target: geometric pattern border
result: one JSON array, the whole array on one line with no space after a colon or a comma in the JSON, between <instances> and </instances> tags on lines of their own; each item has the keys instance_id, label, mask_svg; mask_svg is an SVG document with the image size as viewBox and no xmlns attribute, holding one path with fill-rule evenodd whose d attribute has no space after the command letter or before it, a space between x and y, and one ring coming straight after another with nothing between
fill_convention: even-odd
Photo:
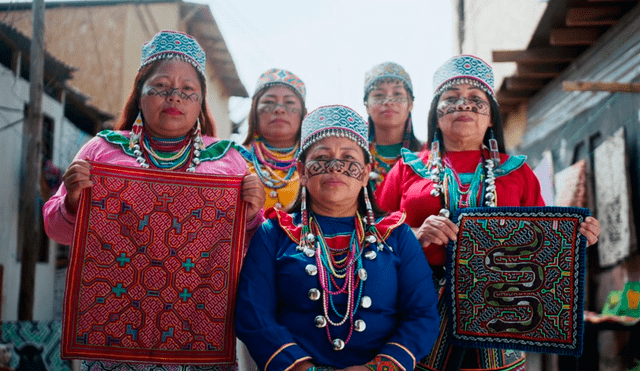
<instances>
[{"instance_id":1,"label":"geometric pattern border","mask_svg":"<svg viewBox=\"0 0 640 371\"><path fill-rule=\"evenodd\" d=\"M468 347L518 349L532 352L551 353L579 356L582 352L583 331L584 289L586 262L586 238L578 232L580 224L589 214L589 209L566 207L494 207L458 209L452 219L459 227L456 241L451 241L447 247L447 266L446 292L450 318L450 330L453 344Z\"/></svg>"},{"instance_id":2,"label":"geometric pattern border","mask_svg":"<svg viewBox=\"0 0 640 371\"><path fill-rule=\"evenodd\" d=\"M235 360L234 308L236 287L242 261L245 235L245 205L241 197L242 176L201 174L144 169L91 162L93 186L85 189L79 205L65 291L61 357L135 363L170 364L233 364Z\"/></svg>"}]
</instances>

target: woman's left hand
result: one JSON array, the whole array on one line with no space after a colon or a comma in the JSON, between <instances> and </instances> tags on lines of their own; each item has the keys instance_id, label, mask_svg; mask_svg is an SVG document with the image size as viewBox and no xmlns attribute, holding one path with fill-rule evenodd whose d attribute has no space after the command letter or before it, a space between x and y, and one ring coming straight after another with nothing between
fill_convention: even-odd
<instances>
[{"instance_id":1,"label":"woman's left hand","mask_svg":"<svg viewBox=\"0 0 640 371\"><path fill-rule=\"evenodd\" d=\"M600 223L596 218L592 217L587 217L584 222L581 223L579 232L587 238L587 246L595 244L598 240L598 237L600 233Z\"/></svg>"},{"instance_id":2,"label":"woman's left hand","mask_svg":"<svg viewBox=\"0 0 640 371\"><path fill-rule=\"evenodd\" d=\"M248 222L254 219L259 211L263 208L266 198L266 193L258 176L247 171L242 183L242 200L247 203L247 208L246 213Z\"/></svg>"}]
</instances>

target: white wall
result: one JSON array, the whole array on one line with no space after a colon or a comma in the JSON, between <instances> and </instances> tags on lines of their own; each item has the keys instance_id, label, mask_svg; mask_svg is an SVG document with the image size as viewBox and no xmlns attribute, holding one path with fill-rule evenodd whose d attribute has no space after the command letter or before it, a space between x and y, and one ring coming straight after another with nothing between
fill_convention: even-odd
<instances>
[{"instance_id":1,"label":"white wall","mask_svg":"<svg viewBox=\"0 0 640 371\"><path fill-rule=\"evenodd\" d=\"M23 110L29 96L29 84L21 79L15 79L12 71L0 64L0 107L0 140L0 153L4 159L0 177L0 262L4 267L2 294L2 321L18 320L18 303L21 269L21 265L17 260L18 221L21 168L22 139L23 121L6 129L6 125L23 118ZM55 257L55 244L52 243L49 249L49 258L47 263L37 263L36 267L33 320L52 320L54 315L53 301L54 297ZM60 103L45 94L43 100L43 113L53 119L55 135L54 154L58 148L69 147L68 150L78 151L70 147L74 141L69 134L73 135L74 130L67 127L72 125L68 122L62 123L63 108ZM58 155L57 165L65 164L67 160ZM66 132L56 128L66 128L67 136L62 140L59 133Z\"/></svg>"}]
</instances>

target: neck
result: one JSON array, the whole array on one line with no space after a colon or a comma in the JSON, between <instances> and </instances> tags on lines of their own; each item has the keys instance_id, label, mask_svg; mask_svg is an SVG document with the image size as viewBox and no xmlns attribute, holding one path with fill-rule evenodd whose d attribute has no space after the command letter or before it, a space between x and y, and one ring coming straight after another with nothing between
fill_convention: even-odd
<instances>
[{"instance_id":1,"label":"neck","mask_svg":"<svg viewBox=\"0 0 640 371\"><path fill-rule=\"evenodd\" d=\"M382 145L391 145L403 142L404 138L404 125L399 128L376 128L375 138L374 139L377 144Z\"/></svg>"},{"instance_id":2,"label":"neck","mask_svg":"<svg viewBox=\"0 0 640 371\"><path fill-rule=\"evenodd\" d=\"M355 202L347 204L325 203L315 201L311 203L310 207L312 211L316 214L324 216L340 218L338 217L351 217L356 215L358 209L357 198Z\"/></svg>"},{"instance_id":3,"label":"neck","mask_svg":"<svg viewBox=\"0 0 640 371\"><path fill-rule=\"evenodd\" d=\"M445 137L444 142L445 150L449 152L470 151L482 150L482 138L479 139L475 137L469 138L457 138L453 140Z\"/></svg>"},{"instance_id":4,"label":"neck","mask_svg":"<svg viewBox=\"0 0 640 371\"><path fill-rule=\"evenodd\" d=\"M266 138L263 138L264 143L272 147L277 149L281 149L290 148L296 145L297 142L295 138L293 139L271 139L267 140Z\"/></svg>"}]
</instances>

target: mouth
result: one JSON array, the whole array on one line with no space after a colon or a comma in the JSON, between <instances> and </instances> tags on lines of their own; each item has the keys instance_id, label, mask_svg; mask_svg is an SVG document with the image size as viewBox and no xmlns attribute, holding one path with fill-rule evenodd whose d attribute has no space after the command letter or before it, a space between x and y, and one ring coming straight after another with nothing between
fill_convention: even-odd
<instances>
[{"instance_id":1,"label":"mouth","mask_svg":"<svg viewBox=\"0 0 640 371\"><path fill-rule=\"evenodd\" d=\"M162 110L162 112L167 114L176 116L178 115L182 115L182 112L178 109L173 107L169 107Z\"/></svg>"},{"instance_id":2,"label":"mouth","mask_svg":"<svg viewBox=\"0 0 640 371\"><path fill-rule=\"evenodd\" d=\"M345 182L338 178L333 177L325 180L323 181L324 185L329 186L344 185L345 183Z\"/></svg>"},{"instance_id":3,"label":"mouth","mask_svg":"<svg viewBox=\"0 0 640 371\"><path fill-rule=\"evenodd\" d=\"M468 115L464 114L465 115L461 115L456 118L455 117L455 121L468 122L474 121L474 118Z\"/></svg>"}]
</instances>

